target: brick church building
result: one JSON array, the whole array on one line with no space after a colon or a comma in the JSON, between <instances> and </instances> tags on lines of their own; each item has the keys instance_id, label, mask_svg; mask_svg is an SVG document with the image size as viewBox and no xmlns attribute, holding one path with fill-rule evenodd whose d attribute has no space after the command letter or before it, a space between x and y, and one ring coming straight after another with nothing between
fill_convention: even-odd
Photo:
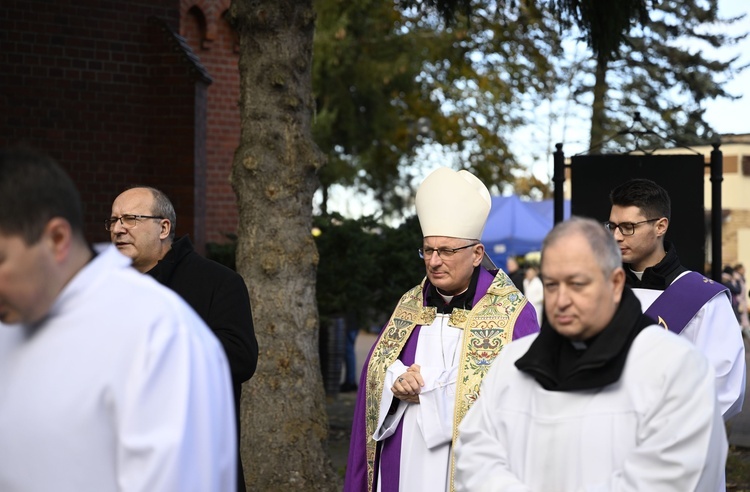
<instances>
[{"instance_id":1,"label":"brick church building","mask_svg":"<svg viewBox=\"0 0 750 492\"><path fill-rule=\"evenodd\" d=\"M106 0L4 0L0 12L0 141L1 147L22 143L54 156L68 171L81 191L84 206L87 238L94 243L109 240L102 221L109 216L112 200L126 187L140 183L160 188L173 200L177 213L177 235L189 234L200 252L207 242L228 242L226 234L236 232L238 219L235 195L229 183L233 154L240 140L239 108L238 39L225 18L230 0L141 0L122 2Z\"/></svg>"}]
</instances>

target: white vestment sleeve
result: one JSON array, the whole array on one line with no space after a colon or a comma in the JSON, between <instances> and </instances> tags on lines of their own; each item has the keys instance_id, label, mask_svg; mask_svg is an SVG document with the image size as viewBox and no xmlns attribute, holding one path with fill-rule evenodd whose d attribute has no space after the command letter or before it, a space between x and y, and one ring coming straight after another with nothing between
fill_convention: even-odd
<instances>
[{"instance_id":1,"label":"white vestment sleeve","mask_svg":"<svg viewBox=\"0 0 750 492\"><path fill-rule=\"evenodd\" d=\"M408 367L404 365L398 358L386 371L381 398L379 415L377 427L373 439L377 441L381 441L393 435L407 407L407 402L400 402L396 411L392 416L388 414L390 408L395 398L391 389L394 383L399 376L407 371Z\"/></svg>"},{"instance_id":2,"label":"white vestment sleeve","mask_svg":"<svg viewBox=\"0 0 750 492\"><path fill-rule=\"evenodd\" d=\"M446 371L440 368L430 367L421 367L420 372L425 384L421 389L419 397L420 404L404 402L400 402L396 411L392 416L388 413L394 398L391 389L397 378L409 369L398 359L386 371L380 405L379 417L377 430L373 436L374 440L381 441L393 435L407 408L413 405L417 413L416 420L428 450L452 440L453 418L453 411L455 403L455 388L458 366Z\"/></svg>"},{"instance_id":3,"label":"white vestment sleeve","mask_svg":"<svg viewBox=\"0 0 750 492\"><path fill-rule=\"evenodd\" d=\"M493 411L495 407L494 403L501 397L506 384L508 371L515 370L512 364L516 358L508 357L513 346L512 342L500 352L481 384L480 396L464 417L459 427L459 435L456 446L455 485L456 492L528 492L532 491L515 476L509 468L508 454L510 450L505 435L507 431L501 419L497 419L498 413Z\"/></svg>"},{"instance_id":4,"label":"white vestment sleeve","mask_svg":"<svg viewBox=\"0 0 750 492\"><path fill-rule=\"evenodd\" d=\"M623 457L608 464L608 458L597 464L595 455L582 462L576 461L576 449L571 449L572 456L545 456L544 433L550 414L543 411L537 415L541 420L526 414L522 404L511 399L536 393L539 399L528 404L539 411L549 395L514 367L519 352L524 353L529 343L522 339L509 344L499 355L482 383L480 396L461 423L456 450L456 491L547 492L550 488L532 489L533 483L543 471L534 467L541 461L561 463L557 472L580 484L563 492L679 492L688 491L717 492L722 482L727 451L725 430L715 398L714 373L705 357L671 334L652 329L636 339L631 349L637 358L626 366L623 380L598 393L578 393L584 398L573 397L570 401L585 401L623 405L622 423L626 426L633 415L634 433L631 444L603 433L600 437L583 435L579 442L586 445L598 440L616 447L622 445ZM593 481L586 481L586 477L597 476L596 470L579 470L577 466L588 464L593 467L606 465L611 471ZM566 426L575 433L583 427L571 419ZM592 406L594 416L609 415ZM614 423L619 418L616 414L604 419ZM568 473L559 471L573 463ZM554 395L560 402L564 393Z\"/></svg>"},{"instance_id":5,"label":"white vestment sleeve","mask_svg":"<svg viewBox=\"0 0 750 492\"><path fill-rule=\"evenodd\" d=\"M117 469L119 490L125 492L184 491L236 491L236 450L232 394L228 364L221 346L194 313L181 309L168 312L174 319L161 319L154 324L146 347L133 362L128 386L125 390L124 406L118 416Z\"/></svg>"},{"instance_id":6,"label":"white vestment sleeve","mask_svg":"<svg viewBox=\"0 0 750 492\"><path fill-rule=\"evenodd\" d=\"M649 397L648 392L634 394L643 395L647 408L638 427L637 446L626 455L622 469L614 473L608 482L580 489L581 492L688 491L716 491L717 484L722 483L728 447L723 421L715 401L714 372L705 358L695 351L689 351L677 360L673 360L674 370L660 374L660 379Z\"/></svg>"},{"instance_id":7,"label":"white vestment sleeve","mask_svg":"<svg viewBox=\"0 0 750 492\"><path fill-rule=\"evenodd\" d=\"M417 416L417 422L427 448L431 449L451 441L453 432L453 422L455 402L455 389L458 370L458 365L448 371L436 368L422 368L422 374L425 384L420 394L420 403Z\"/></svg>"},{"instance_id":8,"label":"white vestment sleeve","mask_svg":"<svg viewBox=\"0 0 750 492\"><path fill-rule=\"evenodd\" d=\"M720 293L704 305L686 327L681 335L692 341L699 351L707 357L716 374L716 387L718 403L722 414L725 421L741 411L744 398L746 383L745 353L741 329L735 315L730 302L725 293Z\"/></svg>"}]
</instances>

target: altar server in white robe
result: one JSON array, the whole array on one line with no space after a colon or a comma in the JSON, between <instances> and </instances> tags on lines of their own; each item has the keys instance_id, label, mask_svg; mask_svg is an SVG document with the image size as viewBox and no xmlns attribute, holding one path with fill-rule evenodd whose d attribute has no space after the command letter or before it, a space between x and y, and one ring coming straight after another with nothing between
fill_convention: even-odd
<instances>
[{"instance_id":1,"label":"altar server in white robe","mask_svg":"<svg viewBox=\"0 0 750 492\"><path fill-rule=\"evenodd\" d=\"M631 179L613 189L610 194L611 207L609 219L605 224L612 233L621 251L626 275L626 283L638 298L645 314L655 320L662 326L688 340L708 359L715 372L718 402L725 421L741 412L744 399L746 384L745 350L740 327L731 303L731 296L726 288L696 272L689 271L680 262L675 245L665 239L671 219L671 200L666 190L650 179Z\"/></svg>"},{"instance_id":2,"label":"altar server in white robe","mask_svg":"<svg viewBox=\"0 0 750 492\"><path fill-rule=\"evenodd\" d=\"M231 385L227 361L222 348L203 322L178 296L130 267L130 260L111 246L96 254L84 239L80 198L72 181L51 158L26 149L0 150L0 489L4 492L73 492L236 491L235 437Z\"/></svg>"},{"instance_id":3,"label":"altar server in white robe","mask_svg":"<svg viewBox=\"0 0 750 492\"><path fill-rule=\"evenodd\" d=\"M456 489L461 491L566 492L642 491L655 492L720 491L727 452L725 430L715 395L713 370L705 357L684 339L660 327L642 314L637 298L626 285L619 249L613 238L601 225L589 219L574 218L555 227L542 246L541 275L544 286L546 318L540 333L512 343L503 350L482 383L481 394L460 425L456 454Z\"/></svg>"}]
</instances>

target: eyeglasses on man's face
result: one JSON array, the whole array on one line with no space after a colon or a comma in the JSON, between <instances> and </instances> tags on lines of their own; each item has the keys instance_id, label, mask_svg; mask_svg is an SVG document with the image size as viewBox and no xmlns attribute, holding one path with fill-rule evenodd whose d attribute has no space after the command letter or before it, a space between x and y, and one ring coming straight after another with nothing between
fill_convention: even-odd
<instances>
[{"instance_id":1,"label":"eyeglasses on man's face","mask_svg":"<svg viewBox=\"0 0 750 492\"><path fill-rule=\"evenodd\" d=\"M442 259L450 258L454 255L459 251L479 244L481 243L474 243L458 248L447 248L443 247L435 249L435 248L418 248L419 257L423 259L432 259L433 253L437 252L438 256Z\"/></svg>"},{"instance_id":2,"label":"eyeglasses on man's face","mask_svg":"<svg viewBox=\"0 0 750 492\"><path fill-rule=\"evenodd\" d=\"M612 233L618 228L620 232L623 236L630 236L635 234L635 230L638 225L650 222L658 221L661 218L655 218L653 219L649 219L633 223L634 222L628 222L616 223L608 221L604 223L605 228Z\"/></svg>"},{"instance_id":3,"label":"eyeglasses on man's face","mask_svg":"<svg viewBox=\"0 0 750 492\"><path fill-rule=\"evenodd\" d=\"M146 219L164 219L164 217L158 216L128 214L118 217L112 217L108 219L105 219L104 224L106 230L111 231L113 226L115 222L120 221L121 225L125 227L130 228L136 227L139 221Z\"/></svg>"}]
</instances>

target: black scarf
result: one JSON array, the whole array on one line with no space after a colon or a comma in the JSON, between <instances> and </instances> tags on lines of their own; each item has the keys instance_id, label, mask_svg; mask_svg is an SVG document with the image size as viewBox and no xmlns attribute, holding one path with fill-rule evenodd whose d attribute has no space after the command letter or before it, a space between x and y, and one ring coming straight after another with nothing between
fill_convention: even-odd
<instances>
[{"instance_id":1,"label":"black scarf","mask_svg":"<svg viewBox=\"0 0 750 492\"><path fill-rule=\"evenodd\" d=\"M546 320L543 324L539 334L525 354L514 363L518 369L529 374L545 389L551 391L573 391L597 389L616 382L620 378L632 342L642 329L652 324L652 320L642 315L639 301L629 288L625 287L620 304L609 324L596 336L585 342L586 348L582 349L575 348L570 340L557 333Z\"/></svg>"},{"instance_id":2,"label":"black scarf","mask_svg":"<svg viewBox=\"0 0 750 492\"><path fill-rule=\"evenodd\" d=\"M629 264L624 264L624 268L626 273L626 284L633 288L639 288L657 290L664 290L675 280L677 276L688 270L681 265L677 254L676 249L672 243L665 241L664 245L666 253L665 257L655 265L645 269L640 280L632 271Z\"/></svg>"}]
</instances>

